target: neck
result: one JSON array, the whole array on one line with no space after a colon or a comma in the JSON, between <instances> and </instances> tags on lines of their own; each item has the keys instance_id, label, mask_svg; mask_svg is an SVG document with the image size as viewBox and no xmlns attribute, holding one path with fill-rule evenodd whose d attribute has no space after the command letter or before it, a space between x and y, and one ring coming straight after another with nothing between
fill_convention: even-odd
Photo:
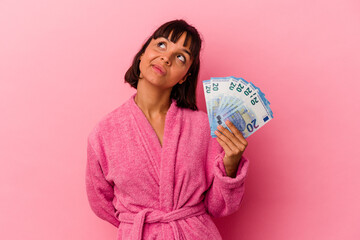
<instances>
[{"instance_id":1,"label":"neck","mask_svg":"<svg viewBox=\"0 0 360 240\"><path fill-rule=\"evenodd\" d=\"M134 98L135 102L146 116L151 119L160 116L165 116L171 104L170 93L171 95L171 89L167 91L165 90L159 89L149 84L144 81L138 81L137 92ZM146 86L143 86L145 82Z\"/></svg>"}]
</instances>

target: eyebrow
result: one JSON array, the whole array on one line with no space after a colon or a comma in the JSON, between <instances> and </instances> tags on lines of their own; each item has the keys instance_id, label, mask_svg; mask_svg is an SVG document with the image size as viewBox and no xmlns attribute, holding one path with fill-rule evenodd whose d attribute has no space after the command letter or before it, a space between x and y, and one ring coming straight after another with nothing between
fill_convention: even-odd
<instances>
[{"instance_id":1,"label":"eyebrow","mask_svg":"<svg viewBox=\"0 0 360 240\"><path fill-rule=\"evenodd\" d=\"M191 54L188 50L183 48L182 50L189 55L190 59L191 58Z\"/></svg>"},{"instance_id":2,"label":"eyebrow","mask_svg":"<svg viewBox=\"0 0 360 240\"><path fill-rule=\"evenodd\" d=\"M191 54L187 49L183 48L181 50L189 55L190 59L192 56ZM162 38L166 39L168 42L173 42L168 39L169 38L164 37Z\"/></svg>"}]
</instances>

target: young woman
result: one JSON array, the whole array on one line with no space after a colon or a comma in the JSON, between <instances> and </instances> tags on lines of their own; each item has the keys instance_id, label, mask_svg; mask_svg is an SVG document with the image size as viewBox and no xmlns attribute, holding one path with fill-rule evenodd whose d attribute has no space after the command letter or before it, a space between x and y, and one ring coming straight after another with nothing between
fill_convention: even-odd
<instances>
[{"instance_id":1,"label":"young woman","mask_svg":"<svg viewBox=\"0 0 360 240\"><path fill-rule=\"evenodd\" d=\"M219 126L216 138L211 138L207 114L197 110L195 94L200 63L199 56L201 45L201 39L196 29L182 20L175 20L164 24L157 29L136 55L132 64L125 76L125 81L138 90L126 102L105 116L94 128L88 137L88 158L86 172L86 186L89 202L92 209L99 217L109 222L118 228L118 239L174 239L178 240L183 239L222 239L210 216L215 217L226 216L238 210L244 191L244 182L248 166L248 160L242 156L248 142L230 121L226 123L232 132Z\"/></svg>"}]
</instances>

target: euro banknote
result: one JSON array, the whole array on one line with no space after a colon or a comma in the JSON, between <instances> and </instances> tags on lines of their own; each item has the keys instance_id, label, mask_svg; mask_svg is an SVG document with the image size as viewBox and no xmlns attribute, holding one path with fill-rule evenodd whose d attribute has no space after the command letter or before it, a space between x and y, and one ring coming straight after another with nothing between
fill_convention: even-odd
<instances>
[{"instance_id":1,"label":"euro banknote","mask_svg":"<svg viewBox=\"0 0 360 240\"><path fill-rule=\"evenodd\" d=\"M230 120L234 124L237 129L241 131L244 137L247 138L263 126L273 118L273 113L269 106L270 102L265 98L265 94L257 87L253 83L249 82L242 78L238 78L232 76L228 77L212 78L203 81L203 87L205 98L207 111L212 137L217 137L214 132L217 130L218 125L221 125L225 128L231 131L225 123L226 120Z\"/></svg>"}]
</instances>

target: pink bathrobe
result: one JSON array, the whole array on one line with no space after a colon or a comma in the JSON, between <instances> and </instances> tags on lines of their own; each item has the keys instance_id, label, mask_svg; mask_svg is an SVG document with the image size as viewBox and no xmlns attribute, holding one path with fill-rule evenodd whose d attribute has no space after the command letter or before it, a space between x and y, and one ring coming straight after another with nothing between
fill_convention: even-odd
<instances>
[{"instance_id":1,"label":"pink bathrobe","mask_svg":"<svg viewBox=\"0 0 360 240\"><path fill-rule=\"evenodd\" d=\"M244 191L244 182L248 166L248 160L243 157L238 168L236 178L227 177L223 162L224 153L222 148L217 142L215 138L211 138L208 118L206 113L188 109L178 108L173 100L166 116L162 147L155 132L145 116L134 100L135 93L128 101L105 116L93 129L88 138L86 178L86 187L90 206L97 216L109 222L118 228L117 240L129 240L182 239L195 240L204 239L209 240L222 238L210 216L219 217L231 214L238 210Z\"/></svg>"}]
</instances>

